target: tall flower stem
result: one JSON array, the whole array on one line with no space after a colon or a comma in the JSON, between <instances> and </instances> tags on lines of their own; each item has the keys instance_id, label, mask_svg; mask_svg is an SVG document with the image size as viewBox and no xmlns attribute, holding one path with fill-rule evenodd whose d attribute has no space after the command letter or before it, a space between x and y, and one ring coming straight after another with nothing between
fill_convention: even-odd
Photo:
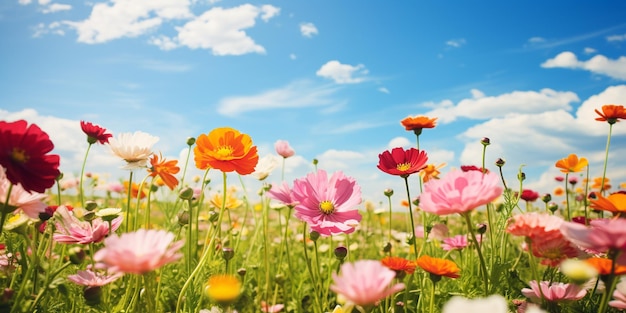
<instances>
[{"instance_id":1,"label":"tall flower stem","mask_svg":"<svg viewBox=\"0 0 626 313\"><path fill-rule=\"evenodd\" d=\"M315 304L315 312L319 312L321 308L318 289L318 283L313 271L311 264L311 260L308 254L308 249L306 241L307 237L307 232L306 234L307 226L306 221L303 225L303 247L306 265L312 282Z\"/></svg>"},{"instance_id":2,"label":"tall flower stem","mask_svg":"<svg viewBox=\"0 0 626 313\"><path fill-rule=\"evenodd\" d=\"M601 194L604 195L605 193L605 189L604 187L606 176L607 165L608 161L610 144L613 124L609 123L609 132L607 137L607 141L605 151L605 158L603 168L603 173L601 183Z\"/></svg>"},{"instance_id":3,"label":"tall flower stem","mask_svg":"<svg viewBox=\"0 0 626 313\"><path fill-rule=\"evenodd\" d=\"M92 145L93 144L89 143L85 155L82 165L81 170L79 188L79 197L81 205L84 209L85 204L84 201L84 193L83 186L84 172L88 154Z\"/></svg>"},{"instance_id":4,"label":"tall flower stem","mask_svg":"<svg viewBox=\"0 0 626 313\"><path fill-rule=\"evenodd\" d=\"M392 216L393 218L392 205L391 198L392 194L390 193L386 193L387 199L388 199L389 213L389 218L388 237L388 242L391 243L392 237Z\"/></svg>"},{"instance_id":5,"label":"tall flower stem","mask_svg":"<svg viewBox=\"0 0 626 313\"><path fill-rule=\"evenodd\" d=\"M597 313L605 313L608 307L608 303L611 299L619 279L615 276L616 264L617 258L619 254L619 251L615 251L611 250L608 254L609 258L611 261L611 270L605 283L608 288L604 293Z\"/></svg>"},{"instance_id":6,"label":"tall flower stem","mask_svg":"<svg viewBox=\"0 0 626 313\"><path fill-rule=\"evenodd\" d=\"M188 146L188 148L185 163L183 170L181 179L180 181L179 190L182 190L185 186L184 187L184 182L188 166L189 160L191 153L192 149L191 148L193 144L188 144L191 142L191 138L187 140ZM195 139L193 141L195 144Z\"/></svg>"},{"instance_id":7,"label":"tall flower stem","mask_svg":"<svg viewBox=\"0 0 626 313\"><path fill-rule=\"evenodd\" d=\"M570 194L568 187L568 181L569 181L568 177L569 173L566 173L565 176L565 191L566 203L567 221L571 221L570 200L569 202Z\"/></svg>"},{"instance_id":8,"label":"tall flower stem","mask_svg":"<svg viewBox=\"0 0 626 313\"><path fill-rule=\"evenodd\" d=\"M142 180L138 187L137 202L135 209L135 212L133 220L133 231L138 229L139 212L142 192L145 184L145 182L149 176L150 175L146 175ZM129 189L132 190L132 185L129 185ZM147 192L149 193L152 191L150 190ZM149 194L148 197L149 199Z\"/></svg>"},{"instance_id":9,"label":"tall flower stem","mask_svg":"<svg viewBox=\"0 0 626 313\"><path fill-rule=\"evenodd\" d=\"M412 238L414 251L416 257L418 257L419 256L418 251L416 238L415 229L414 216L413 218L412 206L408 181L408 176L403 176L405 183L406 190L408 203L408 211L410 219L411 229ZM426 239L427 234L426 232L426 228L424 225L424 242Z\"/></svg>"},{"instance_id":10,"label":"tall flower stem","mask_svg":"<svg viewBox=\"0 0 626 313\"><path fill-rule=\"evenodd\" d=\"M489 294L489 279L485 261L480 246L476 237L475 232L472 226L470 212L467 212L461 215L464 217L473 242L476 248L479 258L481 269L482 276L485 290L485 295Z\"/></svg>"},{"instance_id":11,"label":"tall flower stem","mask_svg":"<svg viewBox=\"0 0 626 313\"><path fill-rule=\"evenodd\" d=\"M130 213L131 207L131 200L132 186L133 172L131 169L129 176L127 195L126 217L125 226L125 232L129 232L129 227L131 220L131 211Z\"/></svg>"}]
</instances>

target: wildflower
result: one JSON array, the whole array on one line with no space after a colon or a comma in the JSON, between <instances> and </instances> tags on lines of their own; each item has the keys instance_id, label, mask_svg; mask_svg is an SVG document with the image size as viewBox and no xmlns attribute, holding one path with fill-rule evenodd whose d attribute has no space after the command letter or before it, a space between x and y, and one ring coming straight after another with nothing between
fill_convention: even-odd
<instances>
[{"instance_id":1,"label":"wildflower","mask_svg":"<svg viewBox=\"0 0 626 313\"><path fill-rule=\"evenodd\" d=\"M626 213L626 194L618 192L619 193L614 193L604 198L599 192L594 195L598 198L590 200L590 208L597 210L602 210L611 212L615 214Z\"/></svg>"},{"instance_id":2,"label":"wildflower","mask_svg":"<svg viewBox=\"0 0 626 313\"><path fill-rule=\"evenodd\" d=\"M401 257L387 256L380 260L382 264L396 273L396 277L400 279L404 277L406 273L407 274L413 274L417 265L413 262Z\"/></svg>"},{"instance_id":3,"label":"wildflower","mask_svg":"<svg viewBox=\"0 0 626 313\"><path fill-rule=\"evenodd\" d=\"M469 299L459 296L454 296L444 305L442 313L456 313L460 312L471 313L482 313L486 312L495 313L508 313L508 305L506 299L500 295L492 295L486 298Z\"/></svg>"},{"instance_id":4,"label":"wildflower","mask_svg":"<svg viewBox=\"0 0 626 313\"><path fill-rule=\"evenodd\" d=\"M585 263L590 265L596 270L598 275L611 275L612 268L613 266L614 275L620 276L626 274L626 266L617 264L613 264L613 262L611 259L594 257L583 260Z\"/></svg>"},{"instance_id":5,"label":"wildflower","mask_svg":"<svg viewBox=\"0 0 626 313\"><path fill-rule=\"evenodd\" d=\"M401 283L390 285L395 277L395 272L384 266L381 262L373 260L359 260L352 263L346 263L341 266L339 275L335 273L332 274L334 283L330 286L330 290L342 296L349 302L355 305L364 306L368 306L375 305L378 301L404 289L405 285Z\"/></svg>"},{"instance_id":6,"label":"wildflower","mask_svg":"<svg viewBox=\"0 0 626 313\"><path fill-rule=\"evenodd\" d=\"M532 202L536 201L539 197L539 193L535 191L528 189L524 189L521 194L519 198L525 201Z\"/></svg>"},{"instance_id":7,"label":"wildflower","mask_svg":"<svg viewBox=\"0 0 626 313\"><path fill-rule=\"evenodd\" d=\"M461 165L460 167L463 172L475 171L483 173L481 172L485 171L485 173L488 173L490 171L487 169L485 169L481 167L478 167L474 165Z\"/></svg>"},{"instance_id":8,"label":"wildflower","mask_svg":"<svg viewBox=\"0 0 626 313\"><path fill-rule=\"evenodd\" d=\"M227 274L220 274L211 276L208 281L205 288L205 292L206 296L212 300L221 304L227 304L232 302L237 299L240 295L242 291L242 284L236 276Z\"/></svg>"},{"instance_id":9,"label":"wildflower","mask_svg":"<svg viewBox=\"0 0 626 313\"><path fill-rule=\"evenodd\" d=\"M613 294L613 300L608 303L609 306L620 309L626 309L626 280L622 280L617 284L616 289Z\"/></svg>"},{"instance_id":10,"label":"wildflower","mask_svg":"<svg viewBox=\"0 0 626 313\"><path fill-rule=\"evenodd\" d=\"M553 194L556 196L561 196L565 194L565 192L563 188L559 187L558 187L554 189Z\"/></svg>"},{"instance_id":11,"label":"wildflower","mask_svg":"<svg viewBox=\"0 0 626 313\"><path fill-rule=\"evenodd\" d=\"M103 145L108 143L110 137L113 135L105 132L108 130L97 125L95 125L90 122L80 121L80 125L82 130L87 136L87 141L90 145L98 142Z\"/></svg>"},{"instance_id":12,"label":"wildflower","mask_svg":"<svg viewBox=\"0 0 626 313\"><path fill-rule=\"evenodd\" d=\"M152 148L155 143L159 141L159 138L140 131L137 131L133 133L122 133L115 137L109 138L109 146L114 154L126 161L126 165L121 168L131 170L146 167L148 160L152 154Z\"/></svg>"},{"instance_id":13,"label":"wildflower","mask_svg":"<svg viewBox=\"0 0 626 313\"><path fill-rule=\"evenodd\" d=\"M78 270L76 274L70 275L66 278L71 281L79 285L84 286L92 287L97 286L103 286L108 284L114 281L123 276L123 273L116 273L112 275L105 275L88 270Z\"/></svg>"},{"instance_id":14,"label":"wildflower","mask_svg":"<svg viewBox=\"0 0 626 313\"><path fill-rule=\"evenodd\" d=\"M59 155L47 154L54 149L54 145L47 134L43 131L35 124L28 125L24 119L13 122L0 121L0 147L2 147L0 154L0 166L5 168L7 179L14 185L20 184L25 191L43 193L49 188L53 186L60 174L59 167L60 158Z\"/></svg>"},{"instance_id":15,"label":"wildflower","mask_svg":"<svg viewBox=\"0 0 626 313\"><path fill-rule=\"evenodd\" d=\"M48 197L42 193L30 192L26 190L20 184L11 186L10 182L5 175L4 170L0 165L0 208L3 212L8 213L20 209L29 217L35 219L39 218L40 214L45 212L46 205L42 200ZM3 207L6 201L9 190L10 190L9 198L7 203L8 207Z\"/></svg>"},{"instance_id":16,"label":"wildflower","mask_svg":"<svg viewBox=\"0 0 626 313\"><path fill-rule=\"evenodd\" d=\"M626 110L623 105L618 105L608 104L602 106L602 112L598 111L596 108L595 111L600 117L595 118L596 121L605 121L610 124L614 124L621 119L626 119Z\"/></svg>"},{"instance_id":17,"label":"wildflower","mask_svg":"<svg viewBox=\"0 0 626 313\"><path fill-rule=\"evenodd\" d=\"M433 128L436 126L436 122L437 118L430 118L426 116L409 116L401 120L401 125L404 126L407 131L413 131L417 135L421 134L423 128Z\"/></svg>"},{"instance_id":18,"label":"wildflower","mask_svg":"<svg viewBox=\"0 0 626 313\"><path fill-rule=\"evenodd\" d=\"M455 250L461 250L468 246L467 236L465 235L456 235L456 236L444 239L442 245L441 244L442 249L446 251Z\"/></svg>"},{"instance_id":19,"label":"wildflower","mask_svg":"<svg viewBox=\"0 0 626 313\"><path fill-rule=\"evenodd\" d=\"M442 163L438 165L432 164L430 164L426 165L420 172L423 182L427 182L432 179L439 179L440 172L439 169L440 169L446 165L446 163Z\"/></svg>"},{"instance_id":20,"label":"wildflower","mask_svg":"<svg viewBox=\"0 0 626 313\"><path fill-rule=\"evenodd\" d=\"M534 212L517 215L509 219L506 231L511 234L517 236L522 236L530 238L531 240L540 237L551 239L561 236L560 227L564 221L560 217L544 213Z\"/></svg>"},{"instance_id":21,"label":"wildflower","mask_svg":"<svg viewBox=\"0 0 626 313\"><path fill-rule=\"evenodd\" d=\"M389 151L385 151L379 155L379 163L377 167L384 172L392 175L396 175L406 177L423 169L428 159L426 152L411 147L409 150L405 150L401 147L397 147Z\"/></svg>"},{"instance_id":22,"label":"wildflower","mask_svg":"<svg viewBox=\"0 0 626 313\"><path fill-rule=\"evenodd\" d=\"M610 182L610 179L605 177L604 180L604 184L602 181L602 177L597 177L593 179L593 183L590 187L590 188L600 190L598 191L603 191L611 189L612 185L608 182Z\"/></svg>"},{"instance_id":23,"label":"wildflower","mask_svg":"<svg viewBox=\"0 0 626 313\"><path fill-rule=\"evenodd\" d=\"M235 209L243 205L243 201L238 198L233 192L227 191L226 194L226 200L224 203L224 195L220 193L213 193L213 195L210 199L210 203L214 208L219 209Z\"/></svg>"},{"instance_id":24,"label":"wildflower","mask_svg":"<svg viewBox=\"0 0 626 313\"><path fill-rule=\"evenodd\" d=\"M293 207L299 203L292 197L292 190L286 182L281 183L283 184L278 185L274 185L267 191L267 195L271 198L278 201L282 202L284 205L288 206Z\"/></svg>"},{"instance_id":25,"label":"wildflower","mask_svg":"<svg viewBox=\"0 0 626 313\"><path fill-rule=\"evenodd\" d=\"M147 185L143 184L143 188L140 189L139 184L138 184L134 182L129 186L129 181L124 181L123 183L123 187L126 192L127 192L130 187L130 191L131 195L134 199L135 198L141 197L139 198L142 199L146 197L149 190Z\"/></svg>"},{"instance_id":26,"label":"wildflower","mask_svg":"<svg viewBox=\"0 0 626 313\"><path fill-rule=\"evenodd\" d=\"M359 223L362 218L358 211L355 207L361 203L361 189L354 179L346 176L341 172L335 172L328 180L327 173L323 170L319 170L315 173L310 173L304 178L295 180L293 189L292 198L298 202L295 208L295 216L301 220L308 223L313 231L316 231L323 235L327 235L343 233L352 233L355 226Z\"/></svg>"},{"instance_id":27,"label":"wildflower","mask_svg":"<svg viewBox=\"0 0 626 313\"><path fill-rule=\"evenodd\" d=\"M588 164L588 160L584 157L580 158L575 154L570 154L569 156L560 160L555 163L555 166L560 169L561 172L566 173L570 173L579 172L583 170Z\"/></svg>"},{"instance_id":28,"label":"wildflower","mask_svg":"<svg viewBox=\"0 0 626 313\"><path fill-rule=\"evenodd\" d=\"M284 158L288 158L294 155L295 155L295 150L290 146L288 141L282 140L277 140L274 145L276 150L277 154Z\"/></svg>"},{"instance_id":29,"label":"wildflower","mask_svg":"<svg viewBox=\"0 0 626 313\"><path fill-rule=\"evenodd\" d=\"M568 259L561 262L560 266L560 272L561 272L575 283L582 284L597 276L599 274L597 268L585 261L574 259Z\"/></svg>"},{"instance_id":30,"label":"wildflower","mask_svg":"<svg viewBox=\"0 0 626 313\"><path fill-rule=\"evenodd\" d=\"M162 230L151 230L140 229L134 232L121 234L121 236L115 235L109 237L104 240L104 247L97 251L94 256L95 261L103 264L111 271L116 271L125 273L144 274L159 268L166 264L176 261L183 256L177 251L184 245L184 241L172 242L175 238L175 234Z\"/></svg>"},{"instance_id":31,"label":"wildflower","mask_svg":"<svg viewBox=\"0 0 626 313\"><path fill-rule=\"evenodd\" d=\"M565 222L561 225L560 230L565 237L572 242L583 248L603 253L612 250L626 250L626 219L594 219L589 222L589 227L577 223Z\"/></svg>"},{"instance_id":32,"label":"wildflower","mask_svg":"<svg viewBox=\"0 0 626 313\"><path fill-rule=\"evenodd\" d=\"M61 206L56 209L55 215L57 219L55 223L56 227L56 231L53 235L53 239L57 242L69 244L76 244L74 243L85 244L96 243L102 241L106 236L118 229L122 222L122 216L117 217L110 222L110 224L100 218L96 218L90 221L81 221L70 212L67 207Z\"/></svg>"},{"instance_id":33,"label":"wildflower","mask_svg":"<svg viewBox=\"0 0 626 313\"><path fill-rule=\"evenodd\" d=\"M178 179L174 175L178 173L181 169L177 166L178 160L172 160L166 161L162 156L162 154L157 155L153 154L150 160L151 167L148 170L150 176L155 177L157 176L161 178L164 184L168 186L172 191L178 184Z\"/></svg>"},{"instance_id":34,"label":"wildflower","mask_svg":"<svg viewBox=\"0 0 626 313\"><path fill-rule=\"evenodd\" d=\"M538 236L532 239L532 243L531 246L533 255L542 258L541 263L542 264L553 267L560 265L561 262L567 259L579 256L583 253L578 249L569 241L561 235L559 236Z\"/></svg>"},{"instance_id":35,"label":"wildflower","mask_svg":"<svg viewBox=\"0 0 626 313\"><path fill-rule=\"evenodd\" d=\"M501 195L503 189L499 184L499 176L495 173L484 173L473 171L468 172L456 171L451 171L443 179L430 181L424 186L424 191L420 197L420 208L426 212L442 215L457 213L461 214L470 211L479 206L487 204L493 201Z\"/></svg>"},{"instance_id":36,"label":"wildflower","mask_svg":"<svg viewBox=\"0 0 626 313\"><path fill-rule=\"evenodd\" d=\"M284 305L282 304L277 304L269 306L265 301L261 301L261 311L267 313L277 313L281 311L284 307Z\"/></svg>"},{"instance_id":37,"label":"wildflower","mask_svg":"<svg viewBox=\"0 0 626 313\"><path fill-rule=\"evenodd\" d=\"M261 181L267 178L270 174L278 165L278 160L276 156L271 154L269 154L259 159L259 160L252 175L256 177L257 179Z\"/></svg>"},{"instance_id":38,"label":"wildflower","mask_svg":"<svg viewBox=\"0 0 626 313\"><path fill-rule=\"evenodd\" d=\"M438 258L434 258L427 255L423 255L416 260L416 264L425 271L431 274L431 278L434 276L440 278L443 276L451 278L456 278L460 277L460 270L457 265L453 262L449 260Z\"/></svg>"},{"instance_id":39,"label":"wildflower","mask_svg":"<svg viewBox=\"0 0 626 313\"><path fill-rule=\"evenodd\" d=\"M533 302L540 303L542 298L551 302L557 302L571 300L578 300L582 298L586 295L587 291L578 285L555 282L543 281L538 284L535 280L529 282L530 288L524 288L520 291Z\"/></svg>"},{"instance_id":40,"label":"wildflower","mask_svg":"<svg viewBox=\"0 0 626 313\"><path fill-rule=\"evenodd\" d=\"M197 138L194 150L194 158L197 168L204 170L209 168L213 168L225 172L231 172L235 171L241 175L246 175L253 172L258 161L257 147L252 145L252 140L249 135L241 133L233 128L224 127L214 129L208 134L202 134Z\"/></svg>"},{"instance_id":41,"label":"wildflower","mask_svg":"<svg viewBox=\"0 0 626 313\"><path fill-rule=\"evenodd\" d=\"M562 176L556 176L555 179L557 182L562 182L564 181L564 177Z\"/></svg>"}]
</instances>

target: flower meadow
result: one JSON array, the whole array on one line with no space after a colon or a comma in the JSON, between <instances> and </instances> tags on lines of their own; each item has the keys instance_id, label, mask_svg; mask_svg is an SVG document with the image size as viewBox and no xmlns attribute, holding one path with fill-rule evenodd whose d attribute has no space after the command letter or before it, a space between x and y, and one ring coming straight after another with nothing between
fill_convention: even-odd
<instances>
[{"instance_id":1,"label":"flower meadow","mask_svg":"<svg viewBox=\"0 0 626 313\"><path fill-rule=\"evenodd\" d=\"M296 312L300 313L441 312L618 312L626 308L626 189L626 185L613 186L607 167L612 129L626 118L626 109L621 105L606 104L596 110L598 122L607 124L606 156L602 172L590 173L587 159L574 151L553 163L564 175L554 178L563 187L551 192L527 189L521 167L516 181L506 181L502 174L503 158L487 163L484 156L491 142L487 136L480 141L484 158L441 174L442 164L428 158L428 150L420 149L420 137L436 131L436 117L408 116L399 124L416 136L416 147L398 147L380 152L377 169L404 182L405 190L380 189L388 201L376 207L363 196L359 182L339 171L328 172L313 159L314 171L292 181L284 181L284 163L297 152L284 139L275 141L276 157L259 155L252 136L226 126L187 139L187 160L167 160L157 151L159 137L142 132L112 134L98 124L81 121L87 147L79 178L71 184L65 183L59 168L61 162L47 133L37 125L24 120L0 122L0 312ZM94 144L108 146L129 176L110 183L104 193L95 192L89 172L89 151ZM258 202L251 199L241 177L251 174L263 183ZM205 172L204 177L186 177L192 167ZM207 179L209 171L221 173L222 181ZM267 179L272 171L282 172L280 180Z\"/></svg>"}]
</instances>

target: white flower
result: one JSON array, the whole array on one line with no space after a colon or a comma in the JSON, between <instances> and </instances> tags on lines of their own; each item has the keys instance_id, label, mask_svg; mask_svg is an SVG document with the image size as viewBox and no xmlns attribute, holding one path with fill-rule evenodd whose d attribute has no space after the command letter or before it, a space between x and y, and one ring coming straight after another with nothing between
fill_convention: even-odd
<instances>
[{"instance_id":1,"label":"white flower","mask_svg":"<svg viewBox=\"0 0 626 313\"><path fill-rule=\"evenodd\" d=\"M493 313L508 313L508 307L506 299L500 295L492 295L486 298L469 299L458 296L455 296L446 303L443 308L443 313L456 313L460 312L469 313L482 313L486 312Z\"/></svg>"},{"instance_id":2,"label":"white flower","mask_svg":"<svg viewBox=\"0 0 626 313\"><path fill-rule=\"evenodd\" d=\"M251 174L259 180L263 180L268 177L271 172L277 167L279 161L277 156L270 154L260 158L255 168L255 171Z\"/></svg>"},{"instance_id":3,"label":"white flower","mask_svg":"<svg viewBox=\"0 0 626 313\"><path fill-rule=\"evenodd\" d=\"M159 141L159 138L137 130L135 133L122 133L115 137L109 139L109 145L113 153L127 162L127 164L121 168L131 170L139 168L145 168L148 160L152 153L152 146Z\"/></svg>"}]
</instances>

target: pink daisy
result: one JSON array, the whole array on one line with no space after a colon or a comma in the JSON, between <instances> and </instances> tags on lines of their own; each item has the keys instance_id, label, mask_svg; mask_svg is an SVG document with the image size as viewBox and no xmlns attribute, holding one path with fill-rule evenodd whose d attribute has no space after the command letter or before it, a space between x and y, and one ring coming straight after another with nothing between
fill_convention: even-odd
<instances>
[{"instance_id":1,"label":"pink daisy","mask_svg":"<svg viewBox=\"0 0 626 313\"><path fill-rule=\"evenodd\" d=\"M122 224L122 217L119 216L112 220L110 224L100 218L96 218L90 222L81 220L75 217L71 211L70 212L66 206L59 206L54 213L57 218L56 224L56 230L52 238L57 242L71 244L77 243L82 244L96 243L102 241L110 232L114 232Z\"/></svg>"},{"instance_id":2,"label":"pink daisy","mask_svg":"<svg viewBox=\"0 0 626 313\"><path fill-rule=\"evenodd\" d=\"M465 235L456 235L456 236L444 239L442 245L441 244L442 249L446 251L455 250L461 250L468 246L467 236Z\"/></svg>"},{"instance_id":3,"label":"pink daisy","mask_svg":"<svg viewBox=\"0 0 626 313\"><path fill-rule=\"evenodd\" d=\"M295 216L310 225L312 231L316 231L322 235L327 235L345 233L352 233L362 217L355 207L361 203L361 189L354 179L346 176L341 172L335 172L328 180L327 173L323 170L318 170L317 173L310 173L304 178L294 181L292 197L298 203L295 208Z\"/></svg>"},{"instance_id":4,"label":"pink daisy","mask_svg":"<svg viewBox=\"0 0 626 313\"><path fill-rule=\"evenodd\" d=\"M282 182L282 184L278 185L272 185L271 190L267 191L267 195L272 199L276 200L282 203L287 206L293 207L299 203L295 199L294 201L292 194L292 190L286 182Z\"/></svg>"},{"instance_id":5,"label":"pink daisy","mask_svg":"<svg viewBox=\"0 0 626 313\"><path fill-rule=\"evenodd\" d=\"M276 313L281 312L284 307L284 305L282 304L277 304L269 306L265 301L261 301L261 311L267 313Z\"/></svg>"},{"instance_id":6,"label":"pink daisy","mask_svg":"<svg viewBox=\"0 0 626 313\"><path fill-rule=\"evenodd\" d=\"M94 260L101 263L111 271L136 274L144 274L159 268L166 264L176 261L183 256L177 251L184 245L184 241L173 242L175 237L174 234L163 230L152 230L140 229L131 233L125 233L120 236L115 235L104 239L104 247L95 253Z\"/></svg>"},{"instance_id":7,"label":"pink daisy","mask_svg":"<svg viewBox=\"0 0 626 313\"><path fill-rule=\"evenodd\" d=\"M529 282L530 288L525 288L520 291L533 302L537 303L541 303L542 293L545 300L552 302L555 302L571 300L578 300L582 298L586 295L587 291L578 285L555 282L543 281L540 284L541 288L534 280Z\"/></svg>"},{"instance_id":8,"label":"pink daisy","mask_svg":"<svg viewBox=\"0 0 626 313\"><path fill-rule=\"evenodd\" d=\"M404 289L405 285L401 283L390 285L395 277L395 272L383 265L380 261L370 260L360 260L353 263L346 263L341 266L340 274L333 273L334 284L330 286L330 290L341 295L348 301L355 305L364 306L375 305L378 301Z\"/></svg>"},{"instance_id":9,"label":"pink daisy","mask_svg":"<svg viewBox=\"0 0 626 313\"><path fill-rule=\"evenodd\" d=\"M123 276L123 273L116 273L112 275L106 275L99 273L94 272L90 270L82 271L84 270L78 270L77 273L78 274L70 275L66 278L71 281L82 286L92 287L97 286L103 286L108 284L114 281Z\"/></svg>"}]
</instances>

